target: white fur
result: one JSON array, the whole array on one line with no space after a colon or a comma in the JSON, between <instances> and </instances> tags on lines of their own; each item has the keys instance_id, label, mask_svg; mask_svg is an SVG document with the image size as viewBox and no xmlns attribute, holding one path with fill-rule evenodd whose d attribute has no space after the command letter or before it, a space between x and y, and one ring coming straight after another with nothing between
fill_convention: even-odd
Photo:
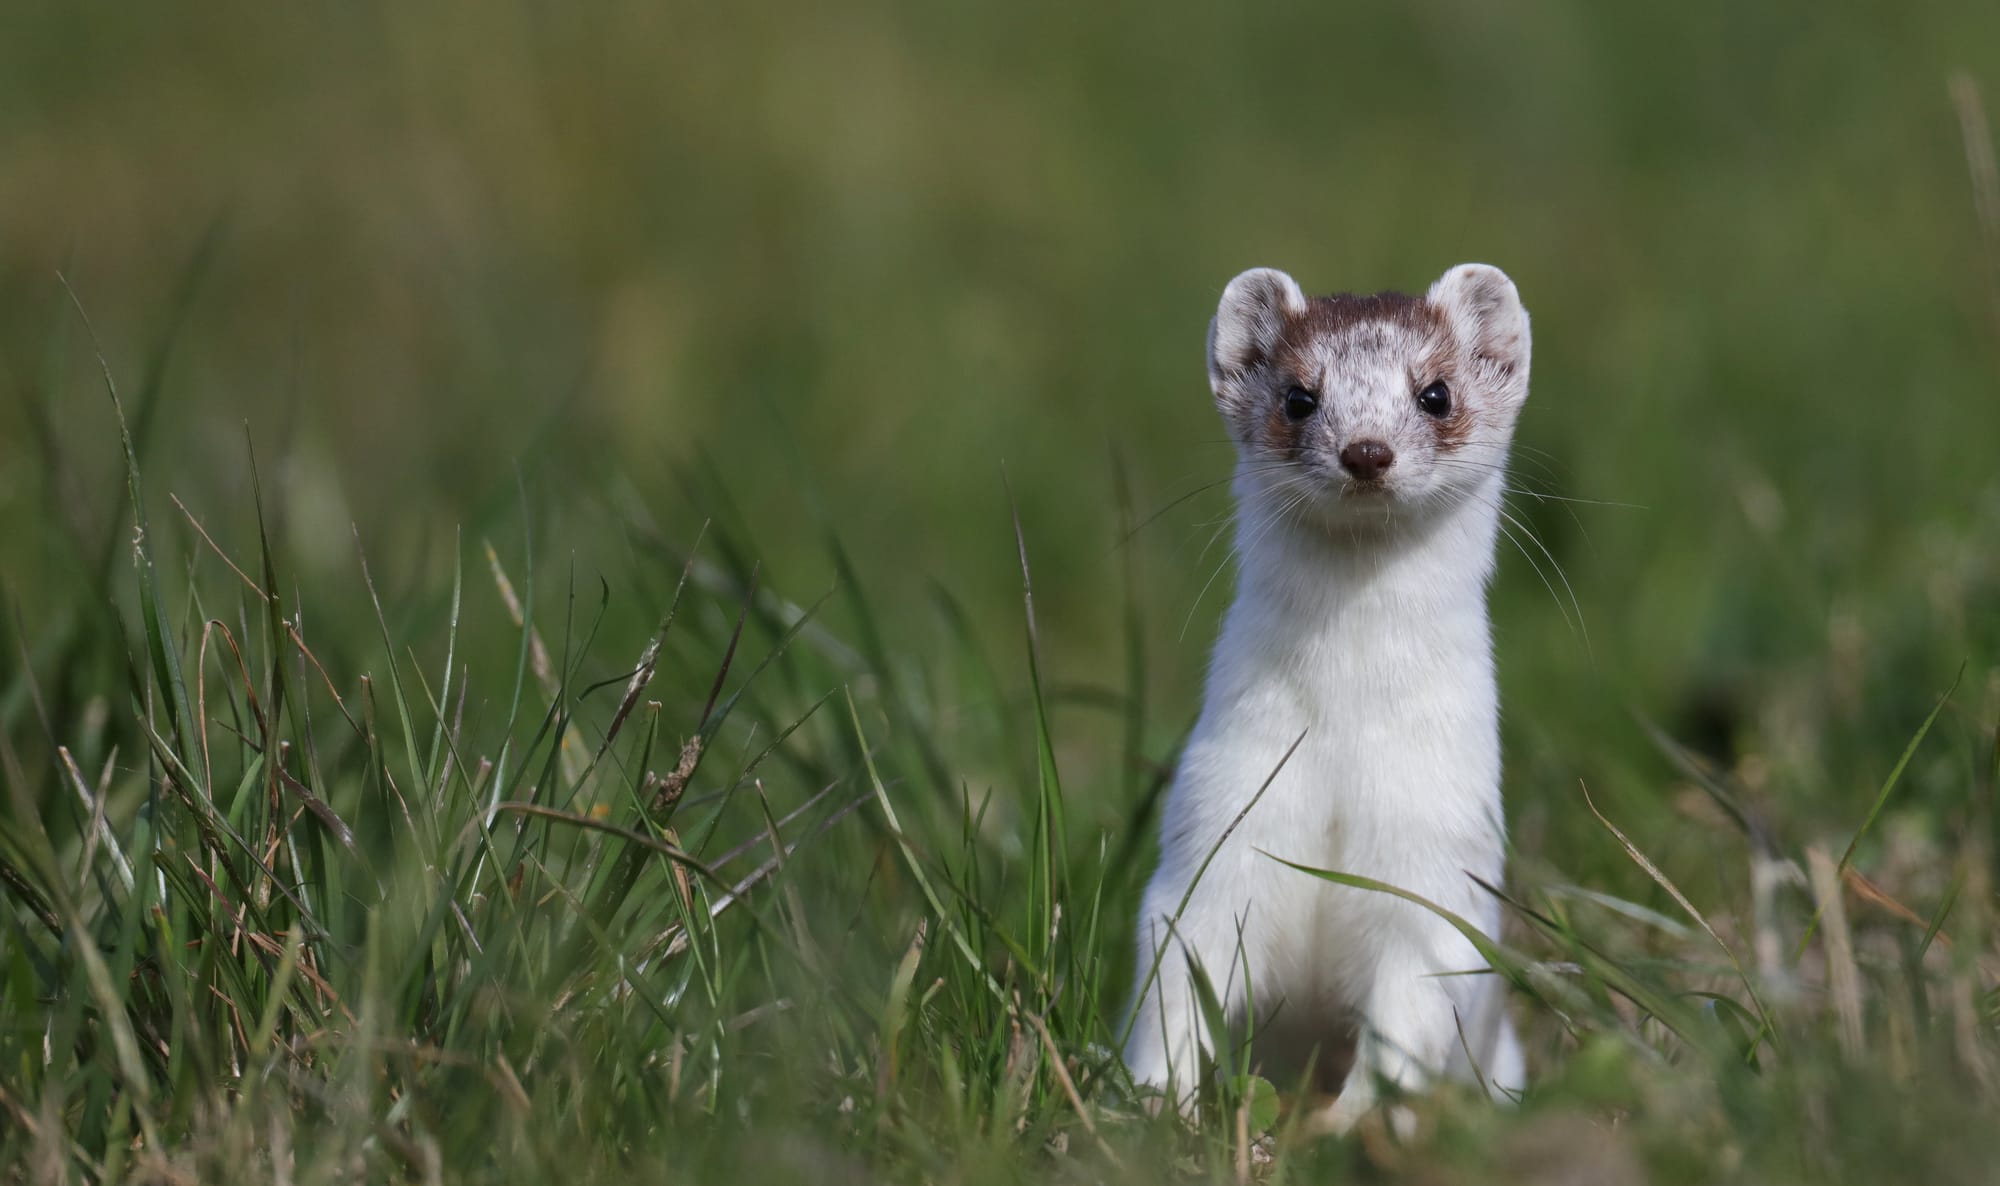
<instances>
[{"instance_id":1,"label":"white fur","mask_svg":"<svg viewBox=\"0 0 2000 1186\"><path fill-rule=\"evenodd\" d=\"M1327 1122L1342 1129L1374 1104L1378 1079L1412 1091L1440 1072L1469 1077L1468 1052L1495 1093L1521 1088L1524 1066L1496 975L1438 975L1486 969L1472 944L1432 912L1388 895L1332 885L1285 867L1263 854L1379 880L1412 891L1497 935L1499 906L1472 878L1499 884L1504 860L1496 684L1484 589L1492 571L1505 452L1527 384L1527 317L1509 280L1495 269L1466 264L1443 277L1425 298L1447 314L1456 398L1472 401L1474 432L1457 450L1438 455L1413 401L1414 360L1427 346L1394 326L1364 324L1310 352L1322 400L1313 448L1296 463L1274 464L1247 429L1237 432L1239 587L1213 654L1201 717L1184 750L1164 812L1162 854L1140 912L1138 977L1145 978L1163 941L1158 976L1136 1002L1124 1058L1135 1080L1191 1101L1202 1049L1214 1050L1186 969L1190 956L1207 971L1236 1034L1254 1018L1254 1060L1295 1063L1320 1046L1322 1064L1359 1025L1355 1060ZM1297 286L1282 273L1257 270L1229 285L1210 336L1210 375L1226 418L1269 397L1286 381L1244 363L1269 350L1282 318L1303 312ZM1366 434L1390 442L1398 453L1384 492L1354 491L1334 460L1343 444ZM1169 923L1201 864L1302 734L1298 749L1214 856L1177 923Z\"/></svg>"}]
</instances>

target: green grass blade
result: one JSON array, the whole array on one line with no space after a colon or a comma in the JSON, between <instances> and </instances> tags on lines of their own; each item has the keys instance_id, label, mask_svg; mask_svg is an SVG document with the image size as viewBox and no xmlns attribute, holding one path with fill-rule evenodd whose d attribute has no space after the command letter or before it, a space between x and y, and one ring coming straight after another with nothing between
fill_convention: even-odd
<instances>
[{"instance_id":1,"label":"green grass blade","mask_svg":"<svg viewBox=\"0 0 2000 1186\"><path fill-rule=\"evenodd\" d=\"M847 697L850 719L877 802L882 810L887 827L904 859L906 865L932 911L949 934L969 966L997 1000L1005 1001L1006 994L967 939L953 914L946 911L943 903L902 827L873 759L851 693Z\"/></svg>"},{"instance_id":2,"label":"green grass blade","mask_svg":"<svg viewBox=\"0 0 2000 1186\"><path fill-rule=\"evenodd\" d=\"M153 542L146 513L137 452L111 368L83 304L65 277L57 274L85 328L119 427L128 493L134 517L134 558L140 570L141 609L148 650L158 687L168 699L176 749L199 769L195 726L171 623L166 612L153 553ZM205 786L205 775L196 785Z\"/></svg>"},{"instance_id":3,"label":"green grass blade","mask_svg":"<svg viewBox=\"0 0 2000 1186\"><path fill-rule=\"evenodd\" d=\"M1915 754L1960 683L1967 666L1962 662L1951 683L1938 699L1904 749L1901 755L1885 779L1868 812L1836 864L1836 873L1844 872L1849 866L1860 843L1872 828ZM1817 929L1823 911L1816 907L1805 928L1793 957L1795 962L1803 956Z\"/></svg>"},{"instance_id":4,"label":"green grass blade","mask_svg":"<svg viewBox=\"0 0 2000 1186\"><path fill-rule=\"evenodd\" d=\"M1672 880L1596 807L1586 786L1579 782L1587 807L1600 824L1612 834L1630 858L1688 914L1725 954L1756 1008L1760 1024L1766 1032L1775 1035L1775 1022L1751 978L1734 951Z\"/></svg>"}]
</instances>

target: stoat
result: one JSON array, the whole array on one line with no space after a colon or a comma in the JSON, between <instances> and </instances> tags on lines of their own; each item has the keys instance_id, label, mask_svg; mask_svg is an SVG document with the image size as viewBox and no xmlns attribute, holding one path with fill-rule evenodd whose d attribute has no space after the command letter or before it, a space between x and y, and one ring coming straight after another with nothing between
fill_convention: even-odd
<instances>
[{"instance_id":1,"label":"stoat","mask_svg":"<svg viewBox=\"0 0 2000 1186\"><path fill-rule=\"evenodd\" d=\"M1503 1007L1504 986L1464 936L1424 907L1383 893L1334 885L1272 859L1364 876L1413 892L1498 935L1499 905L1474 879L1498 885L1505 862L1497 695L1487 606L1510 437L1529 390L1530 324L1513 282L1490 265L1455 266L1419 297L1391 293L1307 298L1292 277L1271 269L1248 270L1228 284L1208 333L1208 377L1236 450L1238 588L1211 658L1202 712L1181 756L1163 814L1160 863L1146 891L1138 925L1139 969L1124 1058L1134 1079L1190 1104L1205 1053L1251 1034L1247 1061L1281 1084L1312 1064L1340 1094L1320 1121L1342 1130L1375 1104L1380 1082L1415 1091L1439 1073L1484 1080L1495 1095L1516 1093L1524 1081L1523 1052ZM1214 986L1232 1032L1210 1033L1189 975L1191 958Z\"/></svg>"}]
</instances>

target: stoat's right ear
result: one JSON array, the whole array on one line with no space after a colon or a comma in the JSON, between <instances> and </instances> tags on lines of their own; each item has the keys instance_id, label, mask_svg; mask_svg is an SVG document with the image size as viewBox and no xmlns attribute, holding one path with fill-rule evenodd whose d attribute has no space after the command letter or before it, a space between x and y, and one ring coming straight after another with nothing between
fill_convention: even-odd
<instances>
[{"instance_id":1,"label":"stoat's right ear","mask_svg":"<svg viewBox=\"0 0 2000 1186\"><path fill-rule=\"evenodd\" d=\"M1531 346L1529 319L1514 283L1499 269L1485 264L1462 264L1447 271L1429 290L1426 300L1443 314L1453 334L1467 354L1469 363L1478 370L1477 381L1489 386L1497 396L1517 402L1526 398Z\"/></svg>"},{"instance_id":2,"label":"stoat's right ear","mask_svg":"<svg viewBox=\"0 0 2000 1186\"><path fill-rule=\"evenodd\" d=\"M1308 302L1297 283L1288 275L1275 269L1257 268L1239 274L1225 289L1210 329L1208 348L1208 368L1212 383L1266 362L1276 348L1288 319L1305 315Z\"/></svg>"}]
</instances>

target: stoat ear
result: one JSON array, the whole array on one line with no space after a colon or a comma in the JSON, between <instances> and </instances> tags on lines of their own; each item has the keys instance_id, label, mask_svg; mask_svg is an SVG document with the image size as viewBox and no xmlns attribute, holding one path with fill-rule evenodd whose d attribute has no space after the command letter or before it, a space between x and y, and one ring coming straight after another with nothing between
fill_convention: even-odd
<instances>
[{"instance_id":1,"label":"stoat ear","mask_svg":"<svg viewBox=\"0 0 2000 1186\"><path fill-rule=\"evenodd\" d=\"M1208 345L1208 368L1212 383L1218 383L1227 374L1238 373L1267 361L1277 344L1288 319L1305 314L1307 302L1297 283L1286 273L1265 267L1244 271L1226 286L1210 330Z\"/></svg>"},{"instance_id":2,"label":"stoat ear","mask_svg":"<svg viewBox=\"0 0 2000 1186\"><path fill-rule=\"evenodd\" d=\"M1453 334L1477 366L1506 393L1524 396L1531 346L1529 319L1513 282L1501 271L1490 265L1471 263L1451 268L1428 290L1427 301L1443 313Z\"/></svg>"}]
</instances>

